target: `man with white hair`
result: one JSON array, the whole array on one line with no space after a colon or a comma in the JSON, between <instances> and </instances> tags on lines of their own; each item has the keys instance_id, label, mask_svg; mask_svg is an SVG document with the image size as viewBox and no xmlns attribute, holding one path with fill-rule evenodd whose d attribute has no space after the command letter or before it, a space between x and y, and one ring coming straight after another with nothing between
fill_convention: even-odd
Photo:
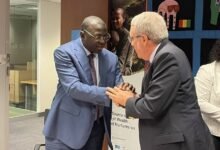
<instances>
[{"instance_id":1,"label":"man with white hair","mask_svg":"<svg viewBox=\"0 0 220 150\"><path fill-rule=\"evenodd\" d=\"M152 12L143 12L132 19L130 31L130 37L131 43L135 50L139 58L149 62L150 66L143 77L142 86L142 90L140 95L136 94L133 89L131 90L127 90L133 85L126 83L119 87L109 88L106 93L116 104L125 108L125 112L127 117L139 118L139 133L141 149L144 150L214 150L212 139L208 128L202 119L200 110L197 101L193 77L191 71L190 65L186 56L183 51L168 40L168 31L164 20L158 13Z\"/></svg>"}]
</instances>

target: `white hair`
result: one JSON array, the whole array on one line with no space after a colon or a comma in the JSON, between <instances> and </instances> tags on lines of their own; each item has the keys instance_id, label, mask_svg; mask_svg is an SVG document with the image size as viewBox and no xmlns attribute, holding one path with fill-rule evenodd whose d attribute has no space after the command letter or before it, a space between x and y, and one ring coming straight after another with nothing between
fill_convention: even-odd
<instances>
[{"instance_id":1,"label":"white hair","mask_svg":"<svg viewBox=\"0 0 220 150\"><path fill-rule=\"evenodd\" d=\"M168 32L166 24L164 19L162 16L155 12L144 12L142 13L137 15L133 18L131 22L131 26L135 26L137 35L138 34L146 34L148 38L154 42L155 43L160 43L163 39L168 38Z\"/></svg>"}]
</instances>

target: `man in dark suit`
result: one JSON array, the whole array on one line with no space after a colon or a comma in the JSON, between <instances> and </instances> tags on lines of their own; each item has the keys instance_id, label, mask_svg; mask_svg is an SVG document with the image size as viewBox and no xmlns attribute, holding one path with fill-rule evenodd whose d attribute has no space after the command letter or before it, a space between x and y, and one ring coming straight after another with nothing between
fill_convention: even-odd
<instances>
[{"instance_id":1,"label":"man in dark suit","mask_svg":"<svg viewBox=\"0 0 220 150\"><path fill-rule=\"evenodd\" d=\"M90 16L85 18L83 22L82 21L80 36L77 40L71 41L57 48L54 53L55 65L59 80L56 94L52 103L51 109L46 120L44 130L44 134L46 138L46 150L101 150L103 141L104 133L109 133L111 113L111 102L105 93L107 86L113 87L122 82L122 77L121 75L117 56L111 52L104 48L110 37L107 31L106 24L98 17L94 16Z\"/></svg>"},{"instance_id":2,"label":"man in dark suit","mask_svg":"<svg viewBox=\"0 0 220 150\"><path fill-rule=\"evenodd\" d=\"M214 150L213 144L209 130L202 119L200 109L197 102L195 88L190 66L186 56L183 51L168 40L168 33L166 25L163 18L158 14L154 12L144 12L133 18L131 23L130 36L131 43L137 53L138 57L150 62L150 66L144 76L142 83L142 90L140 96L130 90L128 90L131 85L129 84L125 84L119 87L109 88L106 93L117 105L125 107L126 115L128 117L139 118L139 133L141 149L144 150Z\"/></svg>"}]
</instances>

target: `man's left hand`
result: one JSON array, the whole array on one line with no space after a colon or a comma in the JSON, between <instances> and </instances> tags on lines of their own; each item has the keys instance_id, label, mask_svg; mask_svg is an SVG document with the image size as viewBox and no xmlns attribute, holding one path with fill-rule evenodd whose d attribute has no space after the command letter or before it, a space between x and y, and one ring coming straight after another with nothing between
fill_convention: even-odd
<instances>
[{"instance_id":1,"label":"man's left hand","mask_svg":"<svg viewBox=\"0 0 220 150\"><path fill-rule=\"evenodd\" d=\"M123 107L125 106L128 99L135 96L135 94L131 91L126 91L119 89L121 88L116 87L112 88L108 87L106 93L113 102L117 104L116 105L122 106Z\"/></svg>"}]
</instances>

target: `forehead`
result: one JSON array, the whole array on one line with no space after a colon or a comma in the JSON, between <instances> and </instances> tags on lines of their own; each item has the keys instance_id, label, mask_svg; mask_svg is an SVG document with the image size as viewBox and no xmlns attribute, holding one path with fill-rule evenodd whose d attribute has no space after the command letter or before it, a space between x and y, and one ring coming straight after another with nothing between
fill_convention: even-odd
<instances>
[{"instance_id":1,"label":"forehead","mask_svg":"<svg viewBox=\"0 0 220 150\"><path fill-rule=\"evenodd\" d=\"M94 24L91 24L88 26L88 30L94 32L107 32L107 28L105 24L101 23L92 23Z\"/></svg>"}]
</instances>

